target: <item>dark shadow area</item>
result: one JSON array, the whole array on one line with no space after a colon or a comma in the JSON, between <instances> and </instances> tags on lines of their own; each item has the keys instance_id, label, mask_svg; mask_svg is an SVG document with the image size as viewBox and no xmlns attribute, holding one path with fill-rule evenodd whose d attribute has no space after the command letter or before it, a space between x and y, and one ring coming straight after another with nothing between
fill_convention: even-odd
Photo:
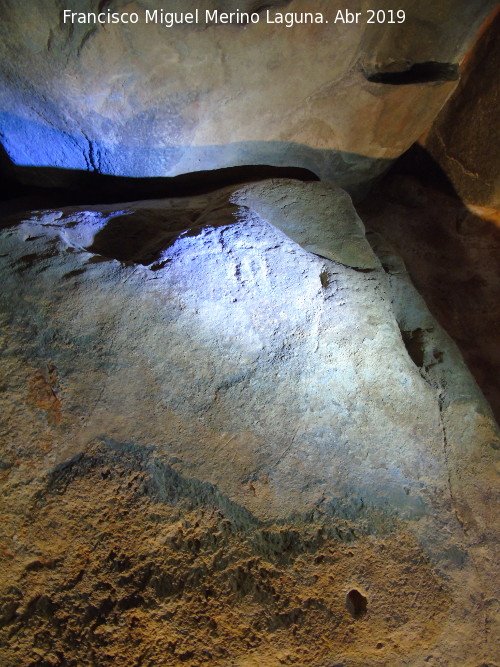
<instances>
[{"instance_id":1,"label":"dark shadow area","mask_svg":"<svg viewBox=\"0 0 500 667\"><path fill-rule=\"evenodd\" d=\"M162 250L170 246L172 237L177 238L178 234L173 231L169 232L159 226L156 220L149 220L147 216L138 211L128 215L120 215L111 219L102 230L97 233L91 246L87 247L88 251L110 259L113 258L123 262L130 262L148 265L159 259ZM181 231L187 227L183 220L172 220L172 227L179 227Z\"/></svg>"},{"instance_id":2,"label":"dark shadow area","mask_svg":"<svg viewBox=\"0 0 500 667\"><path fill-rule=\"evenodd\" d=\"M23 196L23 186L17 181L15 173L15 168L7 153L0 142L0 201L11 199L18 197Z\"/></svg>"},{"instance_id":3,"label":"dark shadow area","mask_svg":"<svg viewBox=\"0 0 500 667\"><path fill-rule=\"evenodd\" d=\"M466 363L493 409L496 418L500 423L500 332L498 325L500 318L500 227L497 221L476 215L464 204L440 166L423 147L415 145L393 165L386 175L357 207L358 211L368 230L382 234L403 259L415 286L425 300L432 314L457 344ZM405 342L410 356L418 367L422 362L422 346L418 332L406 332Z\"/></svg>"},{"instance_id":4,"label":"dark shadow area","mask_svg":"<svg viewBox=\"0 0 500 667\"><path fill-rule=\"evenodd\" d=\"M396 71L377 71L370 73L365 71L365 76L368 81L375 83L391 85L406 85L453 81L457 81L460 75L459 65L452 63L430 62L416 63L407 69Z\"/></svg>"},{"instance_id":5,"label":"dark shadow area","mask_svg":"<svg viewBox=\"0 0 500 667\"><path fill-rule=\"evenodd\" d=\"M424 336L425 332L421 329L417 329L413 331L407 331L401 330L402 339L409 355L413 362L418 368L422 368L424 364L425 353L424 344Z\"/></svg>"},{"instance_id":6,"label":"dark shadow area","mask_svg":"<svg viewBox=\"0 0 500 667\"><path fill-rule=\"evenodd\" d=\"M156 209L152 210L146 208L136 210L129 214L124 214L113 217L96 235L91 246L87 247L88 251L109 259L116 259L122 262L128 262L150 266L153 271L163 267L168 260L159 264L153 264L160 259L162 252L172 245L181 234L188 235L198 235L204 226L216 227L228 224L227 220L221 221L209 214L203 217L203 222L199 224L204 211L184 209L160 211Z\"/></svg>"},{"instance_id":7,"label":"dark shadow area","mask_svg":"<svg viewBox=\"0 0 500 667\"><path fill-rule=\"evenodd\" d=\"M77 128L73 134L15 113L0 111L0 135L4 151L0 166L3 174L9 172L17 184L33 189L37 197L42 193L39 188L50 189L56 197L62 196L61 203L89 204L189 195L243 182L269 178L298 178L303 180L316 179L338 184L359 200L392 163L392 159L371 157L341 150L313 148L302 143L283 141L242 141L210 145L157 145L132 141L129 136L118 137L114 143L97 139L91 140ZM2 194L10 201L10 210L14 208L12 188L5 187Z\"/></svg>"},{"instance_id":8,"label":"dark shadow area","mask_svg":"<svg viewBox=\"0 0 500 667\"><path fill-rule=\"evenodd\" d=\"M425 186L439 191L455 199L460 199L452 182L436 160L431 155L428 151L419 144L415 143L395 162L387 172L384 180L390 180L392 176L401 175L416 179L421 186ZM427 200L426 194L424 195L425 202Z\"/></svg>"},{"instance_id":9,"label":"dark shadow area","mask_svg":"<svg viewBox=\"0 0 500 667\"><path fill-rule=\"evenodd\" d=\"M346 597L346 606L351 615L356 619L362 617L366 613L367 609L367 598L355 589L350 590Z\"/></svg>"},{"instance_id":10,"label":"dark shadow area","mask_svg":"<svg viewBox=\"0 0 500 667\"><path fill-rule=\"evenodd\" d=\"M135 178L112 176L77 170L66 170L54 168L26 168L32 172L37 170L45 176L53 172L55 181L61 177L68 182L68 187L43 187L31 185L24 185L16 179L14 169L4 150L0 148L0 165L2 172L0 195L0 214L11 214L37 208L50 208L56 206L109 204L117 202L192 196L209 192L228 186L272 178L289 178L304 181L315 181L319 180L315 174L307 169L296 167L276 167L265 165L251 165L196 172L175 177Z\"/></svg>"}]
</instances>

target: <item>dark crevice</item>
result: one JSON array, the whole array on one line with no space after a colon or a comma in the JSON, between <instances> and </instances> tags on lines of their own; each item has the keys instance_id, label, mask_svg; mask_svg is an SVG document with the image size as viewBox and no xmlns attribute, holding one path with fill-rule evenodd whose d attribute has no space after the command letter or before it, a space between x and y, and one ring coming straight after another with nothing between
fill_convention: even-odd
<instances>
[{"instance_id":1,"label":"dark crevice","mask_svg":"<svg viewBox=\"0 0 500 667\"><path fill-rule=\"evenodd\" d=\"M137 178L106 175L93 171L68 170L56 168L18 168L13 165L0 144L0 213L8 215L36 208L49 208L61 206L106 204L118 202L193 196L210 192L222 188L240 184L273 178L286 178L304 181L319 181L318 176L308 169L297 167L277 167L266 165L249 165L194 172L173 177L151 177ZM25 173L29 179L30 173L39 175L39 181L48 183L66 180L66 187L35 186L23 183L19 176ZM89 149L92 159L99 160L98 148L91 146Z\"/></svg>"},{"instance_id":2,"label":"dark crevice","mask_svg":"<svg viewBox=\"0 0 500 667\"><path fill-rule=\"evenodd\" d=\"M439 82L455 81L459 79L459 65L452 63L447 63L428 61L429 62L416 63L404 69L387 71L378 70L373 72L365 71L364 74L366 79L373 83L393 85L402 85L421 84Z\"/></svg>"},{"instance_id":3,"label":"dark crevice","mask_svg":"<svg viewBox=\"0 0 500 667\"><path fill-rule=\"evenodd\" d=\"M97 33L97 28L95 27L91 29L82 37L82 39L77 50L77 57L80 57L82 51L85 45L90 39L93 35Z\"/></svg>"},{"instance_id":4,"label":"dark crevice","mask_svg":"<svg viewBox=\"0 0 500 667\"><path fill-rule=\"evenodd\" d=\"M372 273L378 271L378 269L376 268L362 268L345 264L345 266L348 266L354 270L361 273Z\"/></svg>"},{"instance_id":5,"label":"dark crevice","mask_svg":"<svg viewBox=\"0 0 500 667\"><path fill-rule=\"evenodd\" d=\"M282 8L290 4L291 0L268 0L261 3L256 1L254 8L252 8L251 12L262 14L268 10L273 10L278 8Z\"/></svg>"},{"instance_id":6,"label":"dark crevice","mask_svg":"<svg viewBox=\"0 0 500 667\"><path fill-rule=\"evenodd\" d=\"M346 597L346 606L348 610L354 618L360 618L366 613L367 609L367 598L361 593L357 589L353 589L349 591Z\"/></svg>"},{"instance_id":7,"label":"dark crevice","mask_svg":"<svg viewBox=\"0 0 500 667\"><path fill-rule=\"evenodd\" d=\"M424 338L425 334L424 329L418 328L412 331L407 331L401 330L401 334L403 342L410 357L414 364L420 369L424 367L425 351Z\"/></svg>"}]
</instances>

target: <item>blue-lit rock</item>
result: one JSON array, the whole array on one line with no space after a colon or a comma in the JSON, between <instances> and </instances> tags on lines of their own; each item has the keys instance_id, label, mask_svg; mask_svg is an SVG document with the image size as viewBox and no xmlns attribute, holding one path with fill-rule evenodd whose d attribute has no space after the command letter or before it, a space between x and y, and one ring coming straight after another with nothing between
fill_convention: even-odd
<instances>
[{"instance_id":1,"label":"blue-lit rock","mask_svg":"<svg viewBox=\"0 0 500 667\"><path fill-rule=\"evenodd\" d=\"M157 8L157 3L141 0L130 7L116 0L104 4L91 0L78 3L78 12L138 12L138 24L98 24L63 21L64 8L53 0L40 0L35 8L30 0L3 1L0 32L0 138L21 179L38 183L65 183L71 174L30 168L78 170L133 177L173 176L196 171L255 164L308 168L324 180L355 190L378 176L426 130L458 82L434 74L416 85L384 85L371 80L372 73L406 71L417 63L449 63L455 70L495 1L460 0L444 8L438 2L401 0L397 8L406 11L405 23L394 25L369 23L368 6L380 9L378 2L355 2L350 11L362 10L363 19L357 26L334 22L338 10L346 10L341 0L316 0L314 9L304 0L268 3L259 10L251 0L227 0L223 3L171 2L165 10L201 11L200 23L167 27L160 21L146 23L145 12ZM282 12L285 4L287 12L324 12L325 24L308 23L291 28L266 21L267 13ZM259 11L258 24L205 24L204 10Z\"/></svg>"},{"instance_id":2,"label":"blue-lit rock","mask_svg":"<svg viewBox=\"0 0 500 667\"><path fill-rule=\"evenodd\" d=\"M286 649L298 664L325 665L336 659L370 665L375 639L383 644L385 664L423 664L430 652L442 663L460 664L464 655L478 656L477 635L484 622L481 595L495 595L493 473L498 437L491 413L452 342L437 325L413 287L401 262L380 237L371 236L374 253L345 192L321 184L274 180L191 198L33 212L0 234L3 378L0 402L8 424L1 467L6 504L3 540L12 575L1 590L9 659L22 665L34 631L44 628L60 655L84 664L91 649L107 665L102 632L123 665L147 649L157 664L176 665L185 654L202 657L208 650L220 666L249 646L259 664L269 664ZM366 623L345 607L346 595L354 589L367 603ZM129 639L140 618L141 643L132 646ZM60 631L57 619L66 619L75 635ZM88 631L94 608L104 620ZM483 662L492 658L487 643L479 649ZM356 632L356 642L346 643L349 632ZM35 584L39 597L28 605Z\"/></svg>"}]
</instances>

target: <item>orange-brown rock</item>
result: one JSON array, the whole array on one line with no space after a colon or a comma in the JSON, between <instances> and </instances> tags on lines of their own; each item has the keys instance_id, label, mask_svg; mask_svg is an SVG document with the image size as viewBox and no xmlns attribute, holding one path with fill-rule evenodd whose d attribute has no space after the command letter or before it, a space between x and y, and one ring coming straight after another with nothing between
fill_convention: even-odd
<instances>
[{"instance_id":1,"label":"orange-brown rock","mask_svg":"<svg viewBox=\"0 0 500 667\"><path fill-rule=\"evenodd\" d=\"M500 10L468 59L461 82L451 98L436 120L431 132L424 142L425 146L446 173L460 198L468 204L495 209L497 213L485 211L475 211L486 218L498 219L498 211L500 207L500 157L498 149L500 142L500 126L498 110L500 106Z\"/></svg>"}]
</instances>

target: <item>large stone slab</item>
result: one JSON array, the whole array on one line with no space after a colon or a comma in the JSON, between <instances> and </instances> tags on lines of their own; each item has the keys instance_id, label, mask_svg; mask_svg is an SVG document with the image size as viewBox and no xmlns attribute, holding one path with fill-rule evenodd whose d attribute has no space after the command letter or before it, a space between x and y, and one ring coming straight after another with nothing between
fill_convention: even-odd
<instances>
[{"instance_id":1,"label":"large stone slab","mask_svg":"<svg viewBox=\"0 0 500 667\"><path fill-rule=\"evenodd\" d=\"M340 10L345 16L344 2L318 0L312 8L308 0L272 1L260 7L250 0L217 2L170 2L166 10L188 12L200 8L200 24L167 28L161 23L145 23L145 11L158 9L157 3L141 0L135 3L86 1L65 9L53 0L43 0L35 6L28 0L3 1L0 28L0 137L23 180L56 184L72 177L72 173L33 171L28 167L47 167L137 177L172 176L195 171L254 164L306 167L322 178L353 188L384 172L390 160L404 152L430 124L457 84L459 63L494 2L462 0L452 3L400 1L397 8L407 13L403 24L368 23L369 9L382 10L378 2L351 1L348 11L360 13L359 24L334 22ZM138 12L138 24L99 25L63 22L63 9L85 12ZM205 10L258 12L259 23L231 25L203 22ZM287 26L266 21L267 11L274 21L278 13L301 14L314 11L323 13L325 22Z\"/></svg>"},{"instance_id":2,"label":"large stone slab","mask_svg":"<svg viewBox=\"0 0 500 667\"><path fill-rule=\"evenodd\" d=\"M439 115L431 131L424 141L425 146L446 174L461 199L469 205L487 208L481 213L498 225L500 202L500 161L497 148L500 141L500 134L497 111L500 103L500 49L498 35L500 28L500 10L479 41L477 48L468 59L460 85Z\"/></svg>"},{"instance_id":3,"label":"large stone slab","mask_svg":"<svg viewBox=\"0 0 500 667\"><path fill-rule=\"evenodd\" d=\"M393 664L463 664L464 658L486 663L494 658L493 633L495 591L495 453L499 440L491 413L452 342L437 325L413 287L400 260L379 236L366 241L362 225L343 191L315 183L274 180L192 198L32 212L1 232L2 378L1 406L6 419L1 469L4 498L2 608L7 664L23 664L34 655L47 664L178 664L258 665Z\"/></svg>"}]
</instances>

